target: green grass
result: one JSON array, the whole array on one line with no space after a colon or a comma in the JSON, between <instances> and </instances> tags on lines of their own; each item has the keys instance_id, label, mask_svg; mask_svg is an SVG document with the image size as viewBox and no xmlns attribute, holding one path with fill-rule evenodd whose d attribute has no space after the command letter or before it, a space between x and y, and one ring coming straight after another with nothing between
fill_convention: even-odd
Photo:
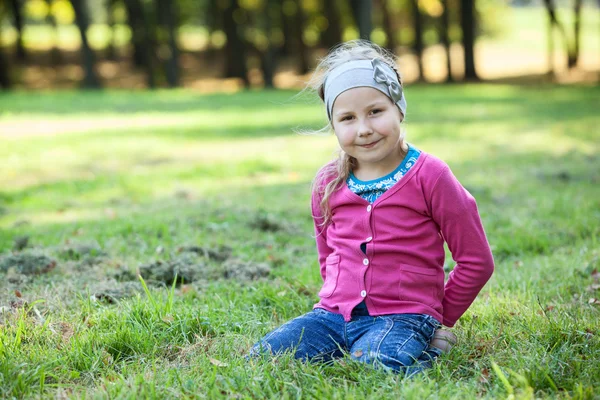
<instances>
[{"instance_id":1,"label":"green grass","mask_svg":"<svg viewBox=\"0 0 600 400\"><path fill-rule=\"evenodd\" d=\"M249 347L270 329L312 308L320 283L309 210L310 181L319 166L334 157L335 138L296 135L291 127L319 127L323 122L322 106L293 98L293 92L267 91L201 96L190 91L24 93L0 94L0 253L5 259L20 237L30 239L25 253L44 254L57 262L49 272L29 276L14 268L0 274L0 397L191 398L494 398L597 398L600 388L600 312L597 271L600 267L600 116L597 111L598 87L471 85L434 86L416 85L406 88L411 107L406 126L409 142L444 159L476 198L497 263L495 275L455 328L460 343L427 374L408 381L345 359L331 365L306 365L284 357L274 362L244 360ZM200 279L180 286L137 280L135 273L140 267L160 260L164 264L183 260L181 247L194 245L218 252L229 245L232 257L225 262L199 256ZM267 265L269 274L254 280L250 275L231 276L223 271L231 265ZM134 294L113 302L103 301L102 292L134 287ZM19 306L16 289L29 304Z\"/></svg>"}]
</instances>

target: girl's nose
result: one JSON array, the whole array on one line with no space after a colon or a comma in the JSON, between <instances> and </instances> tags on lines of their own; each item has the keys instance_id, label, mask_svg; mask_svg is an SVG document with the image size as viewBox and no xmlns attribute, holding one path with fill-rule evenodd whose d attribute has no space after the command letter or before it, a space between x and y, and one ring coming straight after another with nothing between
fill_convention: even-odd
<instances>
[{"instance_id":1,"label":"girl's nose","mask_svg":"<svg viewBox=\"0 0 600 400\"><path fill-rule=\"evenodd\" d=\"M367 121L363 120L364 121L361 121L358 127L357 135L360 137L371 135L373 132L371 125Z\"/></svg>"}]
</instances>

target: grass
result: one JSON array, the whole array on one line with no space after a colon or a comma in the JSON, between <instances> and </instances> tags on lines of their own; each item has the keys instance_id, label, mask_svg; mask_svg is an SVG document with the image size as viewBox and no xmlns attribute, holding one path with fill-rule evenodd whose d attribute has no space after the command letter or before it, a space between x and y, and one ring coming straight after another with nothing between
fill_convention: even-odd
<instances>
[{"instance_id":1,"label":"grass","mask_svg":"<svg viewBox=\"0 0 600 400\"><path fill-rule=\"evenodd\" d=\"M407 88L411 108L406 126L409 142L446 160L460 180L475 195L498 266L492 279L455 328L460 344L425 375L408 380L345 359L330 365L306 365L282 356L276 361L246 361L243 356L254 342L277 325L312 308L320 283L308 204L310 181L318 167L333 157L335 138L294 135L292 127L319 127L324 121L320 105L293 98L292 91L263 91L199 96L191 91L15 93L0 96L0 308L0 397L189 398L562 398L593 399L600 392L600 340L598 270L600 266L600 165L597 102L600 90L594 87L471 85L432 86L414 85ZM195 280L181 285L147 276L140 282L135 273L149 266L194 267ZM30 275L22 264L2 269L2 262L12 253L45 256L56 264ZM207 252L189 253L190 245Z\"/></svg>"}]
</instances>

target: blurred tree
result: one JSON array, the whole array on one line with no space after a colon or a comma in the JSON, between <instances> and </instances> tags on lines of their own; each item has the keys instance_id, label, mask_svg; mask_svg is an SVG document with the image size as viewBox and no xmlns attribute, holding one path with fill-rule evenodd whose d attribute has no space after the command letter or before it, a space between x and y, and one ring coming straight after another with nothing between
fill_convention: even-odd
<instances>
[{"instance_id":1,"label":"blurred tree","mask_svg":"<svg viewBox=\"0 0 600 400\"><path fill-rule=\"evenodd\" d=\"M576 67L578 62L580 53L581 23L581 16L582 0L575 0L574 3L574 37L572 50L568 54L568 67L571 68Z\"/></svg>"},{"instance_id":2,"label":"blurred tree","mask_svg":"<svg viewBox=\"0 0 600 400\"><path fill-rule=\"evenodd\" d=\"M151 29L151 25L148 18L144 5L140 0L125 0L128 22L131 28L132 34L132 39L134 50L133 55L134 65L143 67L146 70L147 84L149 88L156 88L154 60L155 39Z\"/></svg>"},{"instance_id":3,"label":"blurred tree","mask_svg":"<svg viewBox=\"0 0 600 400\"><path fill-rule=\"evenodd\" d=\"M127 22L130 28L131 34L131 40L133 47L133 62L136 67L142 67L147 64L148 58L147 40L146 25L147 25L143 6L140 0L124 0L124 4L127 12Z\"/></svg>"},{"instance_id":4,"label":"blurred tree","mask_svg":"<svg viewBox=\"0 0 600 400\"><path fill-rule=\"evenodd\" d=\"M273 88L273 79L276 66L276 48L278 47L276 43L274 43L273 26L275 21L281 14L277 0L267 0L263 3L262 22L263 28L266 41L260 50L261 63L264 85L268 88Z\"/></svg>"},{"instance_id":5,"label":"blurred tree","mask_svg":"<svg viewBox=\"0 0 600 400\"><path fill-rule=\"evenodd\" d=\"M106 56L108 60L115 61L117 57L115 45L115 8L117 4L117 0L108 0L106 5L107 9L107 23L110 33L110 38L108 42L106 52Z\"/></svg>"},{"instance_id":6,"label":"blurred tree","mask_svg":"<svg viewBox=\"0 0 600 400\"><path fill-rule=\"evenodd\" d=\"M59 65L62 61L62 56L57 44L58 44L58 27L56 19L53 12L53 0L45 0L48 7L48 12L46 18L46 22L52 26L53 38L53 42L51 52L51 60L53 65L55 66Z\"/></svg>"},{"instance_id":7,"label":"blurred tree","mask_svg":"<svg viewBox=\"0 0 600 400\"><path fill-rule=\"evenodd\" d=\"M7 90L11 88L11 84L8 59L4 54L2 46L0 46L0 89ZM4 5L0 2L0 21L4 19L5 14ZM0 43L2 43L2 30L0 25Z\"/></svg>"},{"instance_id":8,"label":"blurred tree","mask_svg":"<svg viewBox=\"0 0 600 400\"><path fill-rule=\"evenodd\" d=\"M75 20L80 32L81 40L81 48L83 65L85 74L84 76L83 87L88 88L99 88L102 87L95 71L95 56L93 51L89 45L87 37L87 31L89 23L85 0L70 0L75 13Z\"/></svg>"},{"instance_id":9,"label":"blurred tree","mask_svg":"<svg viewBox=\"0 0 600 400\"><path fill-rule=\"evenodd\" d=\"M329 49L342 42L342 33L340 19L340 12L337 6L338 1L324 1L322 3L324 14L327 24L325 29L321 35L321 42L323 46Z\"/></svg>"},{"instance_id":10,"label":"blurred tree","mask_svg":"<svg viewBox=\"0 0 600 400\"><path fill-rule=\"evenodd\" d=\"M450 15L449 0L442 0L442 5L443 9L441 17L440 38L443 46L445 50L446 58L446 67L447 71L446 82L452 82L453 80L451 65L451 46L449 34L450 26Z\"/></svg>"},{"instance_id":11,"label":"blurred tree","mask_svg":"<svg viewBox=\"0 0 600 400\"><path fill-rule=\"evenodd\" d=\"M371 35L372 27L372 0L350 0L351 8L354 19L359 31L359 35L360 39L369 40Z\"/></svg>"},{"instance_id":12,"label":"blurred tree","mask_svg":"<svg viewBox=\"0 0 600 400\"><path fill-rule=\"evenodd\" d=\"M474 48L476 33L475 2L477 0L460 0L460 23L462 30L462 42L464 54L464 63L465 69L464 80L479 80L479 78L475 67Z\"/></svg>"},{"instance_id":13,"label":"blurred tree","mask_svg":"<svg viewBox=\"0 0 600 400\"><path fill-rule=\"evenodd\" d=\"M554 44L553 33L555 29L558 30L561 36L567 57L567 67L572 68L576 66L578 62L580 51L580 40L581 14L582 0L574 0L573 12L574 16L573 21L573 41L570 42L565 28L558 18L556 8L553 0L544 0L544 4L546 8L549 17L548 34L548 51L549 73L554 74L555 70L554 65Z\"/></svg>"},{"instance_id":14,"label":"blurred tree","mask_svg":"<svg viewBox=\"0 0 600 400\"><path fill-rule=\"evenodd\" d=\"M19 61L26 61L26 55L25 48L23 42L23 25L24 23L22 9L22 0L9 0L9 5L11 9L13 17L14 25L17 32L16 49L16 59Z\"/></svg>"},{"instance_id":15,"label":"blurred tree","mask_svg":"<svg viewBox=\"0 0 600 400\"><path fill-rule=\"evenodd\" d=\"M395 53L397 45L396 34L395 30L392 23L392 11L389 7L389 0L376 0L375 6L379 9L382 19L382 23L383 29L386 35L386 47L390 52Z\"/></svg>"},{"instance_id":16,"label":"blurred tree","mask_svg":"<svg viewBox=\"0 0 600 400\"><path fill-rule=\"evenodd\" d=\"M170 87L175 87L179 85L179 51L177 43L177 15L176 6L172 0L156 0L157 26L159 42L159 56L164 65L167 82Z\"/></svg>"},{"instance_id":17,"label":"blurred tree","mask_svg":"<svg viewBox=\"0 0 600 400\"><path fill-rule=\"evenodd\" d=\"M424 80L423 67L423 28L421 12L420 12L418 0L411 0L410 2L412 11L414 28L414 37L413 48L417 58L418 76L418 80Z\"/></svg>"},{"instance_id":18,"label":"blurred tree","mask_svg":"<svg viewBox=\"0 0 600 400\"><path fill-rule=\"evenodd\" d=\"M246 63L246 47L240 32L243 20L245 17L244 10L239 5L238 0L229 0L223 14L223 21L224 29L227 39L225 50L226 63L225 70L225 77L234 77L242 79L246 88L250 85Z\"/></svg>"},{"instance_id":19,"label":"blurred tree","mask_svg":"<svg viewBox=\"0 0 600 400\"><path fill-rule=\"evenodd\" d=\"M307 55L307 47L304 41L305 14L302 5L301 0L294 0L296 7L296 11L294 20L295 46L296 50L299 69L299 74L305 74L309 72L309 65Z\"/></svg>"}]
</instances>

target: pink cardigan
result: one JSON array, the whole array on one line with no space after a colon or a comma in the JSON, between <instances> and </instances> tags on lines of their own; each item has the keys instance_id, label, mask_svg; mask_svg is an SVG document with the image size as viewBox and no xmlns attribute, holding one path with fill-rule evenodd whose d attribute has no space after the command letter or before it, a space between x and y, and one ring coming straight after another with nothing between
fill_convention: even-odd
<instances>
[{"instance_id":1,"label":"pink cardigan","mask_svg":"<svg viewBox=\"0 0 600 400\"><path fill-rule=\"evenodd\" d=\"M322 215L319 206L321 196L314 193L311 200L320 269L324 283L319 293L320 301L315 306L343 315L346 321L350 321L352 309L364 299L372 316L400 313L418 313L431 315L446 326L452 327L471 304L494 271L493 257L482 226L474 198L458 181L444 162L422 151L416 163L402 179L370 205L367 201L350 191L345 184L331 196L329 201L333 215L330 223L324 229L321 225ZM456 265L444 285L444 240L446 241ZM366 243L366 255L360 248L362 243Z\"/></svg>"}]
</instances>

